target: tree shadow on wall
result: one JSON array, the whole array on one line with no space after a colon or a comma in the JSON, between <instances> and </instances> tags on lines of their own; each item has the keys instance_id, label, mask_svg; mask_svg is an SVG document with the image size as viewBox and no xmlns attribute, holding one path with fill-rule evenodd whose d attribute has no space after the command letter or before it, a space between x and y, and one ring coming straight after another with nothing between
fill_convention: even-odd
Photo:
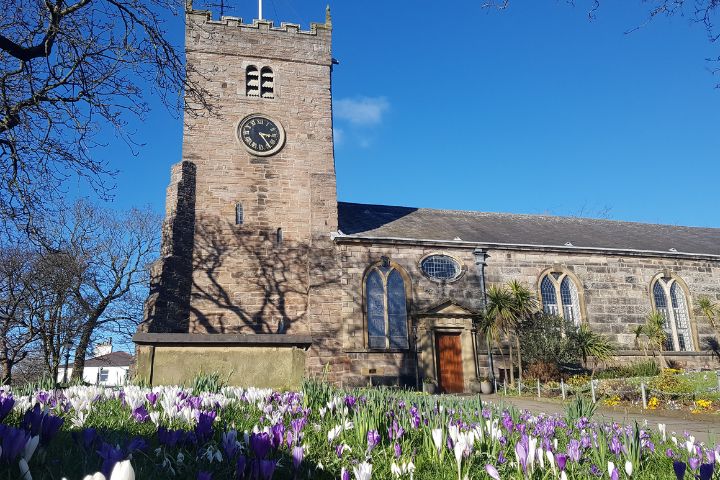
<instances>
[{"instance_id":1,"label":"tree shadow on wall","mask_svg":"<svg viewBox=\"0 0 720 480\"><path fill-rule=\"evenodd\" d=\"M202 333L310 333L307 323L308 301L311 292L339 284L339 268L332 268L336 263L332 244L311 246L307 243L287 241L278 242L274 235L224 221L217 217L203 217L196 221L192 287L189 305L190 329Z\"/></svg>"}]
</instances>

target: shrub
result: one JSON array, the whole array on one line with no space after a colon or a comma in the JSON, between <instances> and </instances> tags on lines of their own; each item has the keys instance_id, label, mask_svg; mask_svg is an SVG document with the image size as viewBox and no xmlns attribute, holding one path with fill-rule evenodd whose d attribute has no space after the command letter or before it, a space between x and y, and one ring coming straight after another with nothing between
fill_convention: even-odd
<instances>
[{"instance_id":1,"label":"shrub","mask_svg":"<svg viewBox=\"0 0 720 480\"><path fill-rule=\"evenodd\" d=\"M524 363L528 365L536 364L555 365L557 369L564 364L578 363L580 358L577 350L571 340L574 325L560 317L542 314L535 317L524 324L520 334Z\"/></svg>"},{"instance_id":2,"label":"shrub","mask_svg":"<svg viewBox=\"0 0 720 480\"><path fill-rule=\"evenodd\" d=\"M560 377L560 372L558 367L555 363L543 362L534 362L528 366L524 377L529 381L540 380L542 384L552 381L557 381Z\"/></svg>"},{"instance_id":3,"label":"shrub","mask_svg":"<svg viewBox=\"0 0 720 480\"><path fill-rule=\"evenodd\" d=\"M658 391L662 393L672 395L694 393L694 386L684 377L677 375L679 371L671 369L664 369L660 375L652 379L649 383L650 389Z\"/></svg>"},{"instance_id":4,"label":"shrub","mask_svg":"<svg viewBox=\"0 0 720 480\"><path fill-rule=\"evenodd\" d=\"M596 378L603 379L623 378L632 377L652 377L660 374L660 369L654 361L648 360L624 366L612 366L596 373Z\"/></svg>"}]
</instances>

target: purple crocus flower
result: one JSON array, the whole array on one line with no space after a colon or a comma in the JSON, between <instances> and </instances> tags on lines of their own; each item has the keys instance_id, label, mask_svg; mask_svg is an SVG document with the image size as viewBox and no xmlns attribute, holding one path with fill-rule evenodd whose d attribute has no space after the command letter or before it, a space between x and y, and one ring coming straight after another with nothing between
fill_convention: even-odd
<instances>
[{"instance_id":1,"label":"purple crocus flower","mask_svg":"<svg viewBox=\"0 0 720 480\"><path fill-rule=\"evenodd\" d=\"M348 470L343 467L341 470L341 480L351 480L350 474Z\"/></svg>"},{"instance_id":2,"label":"purple crocus flower","mask_svg":"<svg viewBox=\"0 0 720 480\"><path fill-rule=\"evenodd\" d=\"M27 430L30 434L30 436L39 436L43 418L43 413L38 403L36 403L34 407L28 410L24 415L20 425L23 429Z\"/></svg>"},{"instance_id":3,"label":"purple crocus flower","mask_svg":"<svg viewBox=\"0 0 720 480\"><path fill-rule=\"evenodd\" d=\"M674 453L672 449L670 448L669 447L666 451L666 455L668 458L672 458L674 457Z\"/></svg>"},{"instance_id":4,"label":"purple crocus flower","mask_svg":"<svg viewBox=\"0 0 720 480\"><path fill-rule=\"evenodd\" d=\"M213 436L213 428L212 426L217 414L213 411L205 412L201 411L198 416L198 420L194 430L195 435L197 439L200 443L204 443Z\"/></svg>"},{"instance_id":5,"label":"purple crocus flower","mask_svg":"<svg viewBox=\"0 0 720 480\"><path fill-rule=\"evenodd\" d=\"M40 431L40 444L44 446L48 445L54 436L58 433L64 422L63 418L47 413L49 414L43 414Z\"/></svg>"},{"instance_id":6,"label":"purple crocus flower","mask_svg":"<svg viewBox=\"0 0 720 480\"><path fill-rule=\"evenodd\" d=\"M223 435L222 434L221 445L226 456L228 460L232 460L238 453L239 449L237 442L237 431L231 430Z\"/></svg>"},{"instance_id":7,"label":"purple crocus flower","mask_svg":"<svg viewBox=\"0 0 720 480\"><path fill-rule=\"evenodd\" d=\"M284 424L280 423L272 426L271 430L272 436L271 441L273 448L277 448L282 445L283 441L284 434L285 428Z\"/></svg>"},{"instance_id":8,"label":"purple crocus flower","mask_svg":"<svg viewBox=\"0 0 720 480\"><path fill-rule=\"evenodd\" d=\"M237 460L236 465L236 469L237 475L239 480L241 480L245 478L245 473L247 462L246 456L240 455Z\"/></svg>"},{"instance_id":9,"label":"purple crocus flower","mask_svg":"<svg viewBox=\"0 0 720 480\"><path fill-rule=\"evenodd\" d=\"M590 473L595 476L599 476L597 477L603 476L603 473L597 465L593 464L592 464L590 468Z\"/></svg>"},{"instance_id":10,"label":"purple crocus flower","mask_svg":"<svg viewBox=\"0 0 720 480\"><path fill-rule=\"evenodd\" d=\"M0 455L0 458L7 461L10 463L14 462L16 458L23 450L30 437L30 434L24 430L4 425L0 425L0 437L2 438L1 445L2 451Z\"/></svg>"},{"instance_id":11,"label":"purple crocus flower","mask_svg":"<svg viewBox=\"0 0 720 480\"><path fill-rule=\"evenodd\" d=\"M394 445L394 450L395 456L398 460L401 457L402 453L402 449L399 443L396 442Z\"/></svg>"},{"instance_id":12,"label":"purple crocus flower","mask_svg":"<svg viewBox=\"0 0 720 480\"><path fill-rule=\"evenodd\" d=\"M376 430L369 430L367 434L367 446L368 452L372 451L379 443L381 439L379 432Z\"/></svg>"},{"instance_id":13,"label":"purple crocus flower","mask_svg":"<svg viewBox=\"0 0 720 480\"><path fill-rule=\"evenodd\" d=\"M133 410L132 415L133 418L139 423L143 423L149 420L149 414L143 405L140 405L140 406Z\"/></svg>"},{"instance_id":14,"label":"purple crocus flower","mask_svg":"<svg viewBox=\"0 0 720 480\"><path fill-rule=\"evenodd\" d=\"M564 471L566 464L568 456L564 454L559 453L555 455L555 459L559 469L561 472Z\"/></svg>"},{"instance_id":15,"label":"purple crocus flower","mask_svg":"<svg viewBox=\"0 0 720 480\"><path fill-rule=\"evenodd\" d=\"M581 455L580 449L581 445L579 441L575 439L571 439L568 443L567 450L568 457L575 462L579 462Z\"/></svg>"},{"instance_id":16,"label":"purple crocus flower","mask_svg":"<svg viewBox=\"0 0 720 480\"><path fill-rule=\"evenodd\" d=\"M7 417L14 407L15 401L12 395L2 393L0 396L0 423Z\"/></svg>"},{"instance_id":17,"label":"purple crocus flower","mask_svg":"<svg viewBox=\"0 0 720 480\"><path fill-rule=\"evenodd\" d=\"M149 392L151 393L146 394L146 398L150 404L151 406L155 406L158 399L158 394L154 392Z\"/></svg>"},{"instance_id":18,"label":"purple crocus flower","mask_svg":"<svg viewBox=\"0 0 720 480\"><path fill-rule=\"evenodd\" d=\"M95 442L98 436L96 429L92 428L86 428L79 432L76 431L72 432L72 436L76 443L80 446L87 451L93 448Z\"/></svg>"},{"instance_id":19,"label":"purple crocus flower","mask_svg":"<svg viewBox=\"0 0 720 480\"><path fill-rule=\"evenodd\" d=\"M121 449L112 446L104 441L97 453L103 460L100 471L107 477L109 477L116 463L120 461L124 460L124 455Z\"/></svg>"},{"instance_id":20,"label":"purple crocus flower","mask_svg":"<svg viewBox=\"0 0 720 480\"><path fill-rule=\"evenodd\" d=\"M274 473L277 461L275 460L259 460L259 472L262 479L267 480L271 480Z\"/></svg>"},{"instance_id":21,"label":"purple crocus flower","mask_svg":"<svg viewBox=\"0 0 720 480\"><path fill-rule=\"evenodd\" d=\"M673 468L677 479L679 480L683 480L685 475L686 469L687 467L685 463L680 461L674 461L673 464Z\"/></svg>"},{"instance_id":22,"label":"purple crocus flower","mask_svg":"<svg viewBox=\"0 0 720 480\"><path fill-rule=\"evenodd\" d=\"M300 446L295 446L292 450L292 456L293 466L296 471L298 470L304 458L304 448Z\"/></svg>"},{"instance_id":23,"label":"purple crocus flower","mask_svg":"<svg viewBox=\"0 0 720 480\"><path fill-rule=\"evenodd\" d=\"M699 474L698 476L699 480L710 480L713 474L714 468L714 464L712 463L708 463L700 465L699 470Z\"/></svg>"},{"instance_id":24,"label":"purple crocus flower","mask_svg":"<svg viewBox=\"0 0 720 480\"><path fill-rule=\"evenodd\" d=\"M614 435L610 443L609 450L616 455L620 454L622 450L622 445L618 437Z\"/></svg>"},{"instance_id":25,"label":"purple crocus flower","mask_svg":"<svg viewBox=\"0 0 720 480\"><path fill-rule=\"evenodd\" d=\"M489 464L485 465L485 470L490 477L494 480L501 480L499 474L498 470L493 465Z\"/></svg>"},{"instance_id":26,"label":"purple crocus flower","mask_svg":"<svg viewBox=\"0 0 720 480\"><path fill-rule=\"evenodd\" d=\"M688 465L690 469L694 471L697 470L700 465L701 461L700 458L696 457L690 457L688 460Z\"/></svg>"},{"instance_id":27,"label":"purple crocus flower","mask_svg":"<svg viewBox=\"0 0 720 480\"><path fill-rule=\"evenodd\" d=\"M523 473L526 473L527 467L527 458L528 452L525 445L520 441L515 444L515 452L517 456L518 461L522 469Z\"/></svg>"},{"instance_id":28,"label":"purple crocus flower","mask_svg":"<svg viewBox=\"0 0 720 480\"><path fill-rule=\"evenodd\" d=\"M619 472L617 468L614 468L610 475L610 479L613 480L619 480Z\"/></svg>"},{"instance_id":29,"label":"purple crocus flower","mask_svg":"<svg viewBox=\"0 0 720 480\"><path fill-rule=\"evenodd\" d=\"M201 472L198 472L197 480L212 480L212 474L209 472L203 471L199 471Z\"/></svg>"},{"instance_id":30,"label":"purple crocus flower","mask_svg":"<svg viewBox=\"0 0 720 480\"><path fill-rule=\"evenodd\" d=\"M258 433L250 433L249 443L252 451L257 459L264 459L267 455L271 447L271 439L269 435L265 432Z\"/></svg>"}]
</instances>

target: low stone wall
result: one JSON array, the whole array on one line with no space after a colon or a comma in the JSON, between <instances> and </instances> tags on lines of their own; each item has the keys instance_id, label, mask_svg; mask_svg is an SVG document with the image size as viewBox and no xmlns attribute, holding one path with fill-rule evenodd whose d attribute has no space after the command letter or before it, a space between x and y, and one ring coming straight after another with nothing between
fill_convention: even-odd
<instances>
[{"instance_id":1,"label":"low stone wall","mask_svg":"<svg viewBox=\"0 0 720 480\"><path fill-rule=\"evenodd\" d=\"M161 336L151 336L147 334L136 334L137 376L152 385L172 385L189 384L195 376L201 373L219 373L228 384L235 386L283 389L299 389L305 376L306 355L306 339L288 335L196 335L191 337L181 334L165 334Z\"/></svg>"}]
</instances>

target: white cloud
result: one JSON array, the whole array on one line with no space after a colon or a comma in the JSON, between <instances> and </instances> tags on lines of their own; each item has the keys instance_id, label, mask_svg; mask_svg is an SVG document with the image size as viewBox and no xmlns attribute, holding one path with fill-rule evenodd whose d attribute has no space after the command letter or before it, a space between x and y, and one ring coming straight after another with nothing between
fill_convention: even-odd
<instances>
[{"instance_id":1,"label":"white cloud","mask_svg":"<svg viewBox=\"0 0 720 480\"><path fill-rule=\"evenodd\" d=\"M357 97L352 99L339 99L334 101L334 113L336 118L346 120L351 123L357 125L372 125L379 124L382 120L383 115L389 108L389 103L385 97Z\"/></svg>"}]
</instances>

